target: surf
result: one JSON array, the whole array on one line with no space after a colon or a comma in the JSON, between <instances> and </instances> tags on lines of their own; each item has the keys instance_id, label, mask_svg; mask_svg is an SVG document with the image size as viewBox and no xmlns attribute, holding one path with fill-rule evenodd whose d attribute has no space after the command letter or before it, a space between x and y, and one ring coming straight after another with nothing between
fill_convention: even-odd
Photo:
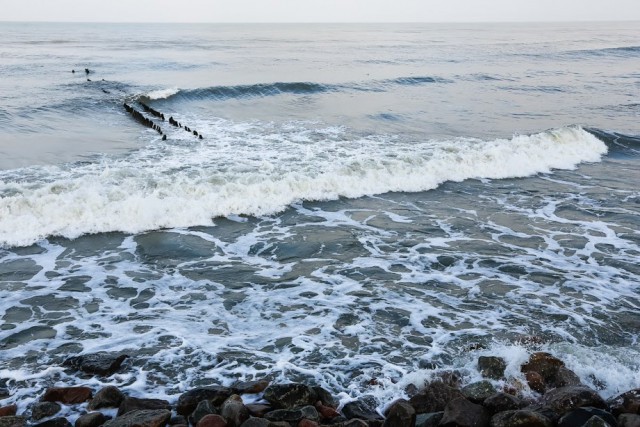
<instances>
[{"instance_id":1,"label":"surf","mask_svg":"<svg viewBox=\"0 0 640 427\"><path fill-rule=\"evenodd\" d=\"M347 139L343 129L308 129L304 127L266 130L257 125L220 120L214 123L199 122L198 128L206 128L207 140L187 144L158 142L121 157L105 157L99 162L46 168L46 173L38 167L3 172L0 176L0 244L6 247L30 245L49 236L78 237L84 234L118 231L136 233L154 229L211 225L215 218L236 215L262 216L279 213L295 202L335 200L342 197L354 198L391 192L415 192L431 190L448 181L515 178L550 172L555 169L572 169L582 162L598 162L607 151L606 144L579 126L562 128L529 135L518 135L508 139L482 140L471 138L424 141L400 141L391 136L379 135ZM25 180L26 175L38 178Z\"/></svg>"}]
</instances>

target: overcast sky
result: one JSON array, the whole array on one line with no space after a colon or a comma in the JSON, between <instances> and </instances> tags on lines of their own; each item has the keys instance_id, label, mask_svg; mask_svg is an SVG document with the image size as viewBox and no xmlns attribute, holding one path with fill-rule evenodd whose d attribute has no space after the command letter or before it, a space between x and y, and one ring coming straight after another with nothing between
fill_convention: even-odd
<instances>
[{"instance_id":1,"label":"overcast sky","mask_svg":"<svg viewBox=\"0 0 640 427\"><path fill-rule=\"evenodd\" d=\"M640 20L640 0L0 0L0 21L63 21L112 22L453 22L544 21L595 21Z\"/></svg>"}]
</instances>

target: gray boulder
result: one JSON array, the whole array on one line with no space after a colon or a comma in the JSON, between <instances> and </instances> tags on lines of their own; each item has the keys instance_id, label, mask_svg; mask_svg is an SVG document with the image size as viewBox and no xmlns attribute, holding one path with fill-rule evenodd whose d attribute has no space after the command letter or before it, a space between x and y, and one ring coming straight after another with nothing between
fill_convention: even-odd
<instances>
[{"instance_id":1,"label":"gray boulder","mask_svg":"<svg viewBox=\"0 0 640 427\"><path fill-rule=\"evenodd\" d=\"M625 413L620 415L619 415L617 420L618 422L618 427L640 427L640 415L634 414Z\"/></svg>"},{"instance_id":2,"label":"gray boulder","mask_svg":"<svg viewBox=\"0 0 640 427\"><path fill-rule=\"evenodd\" d=\"M441 420L444 414L443 410L442 412L429 413L419 414L416 417L416 427L435 427L439 426Z\"/></svg>"},{"instance_id":3,"label":"gray boulder","mask_svg":"<svg viewBox=\"0 0 640 427\"><path fill-rule=\"evenodd\" d=\"M415 427L416 423L416 413L414 408L405 400L400 400L393 404L388 411L387 416L383 424L383 427Z\"/></svg>"},{"instance_id":4,"label":"gray boulder","mask_svg":"<svg viewBox=\"0 0 640 427\"><path fill-rule=\"evenodd\" d=\"M607 403L610 407L613 414L617 416L623 413L640 414L640 389L635 389L626 392L608 400Z\"/></svg>"},{"instance_id":5,"label":"gray boulder","mask_svg":"<svg viewBox=\"0 0 640 427\"><path fill-rule=\"evenodd\" d=\"M197 425L201 419L208 415L215 414L219 414L217 408L208 400L203 400L199 402L195 409L192 413L189 419L193 425Z\"/></svg>"},{"instance_id":6,"label":"gray boulder","mask_svg":"<svg viewBox=\"0 0 640 427\"><path fill-rule=\"evenodd\" d=\"M490 419L489 415L481 405L475 404L464 398L457 398L447 404L444 411L443 417L440 423L440 426L445 427L488 427Z\"/></svg>"},{"instance_id":7,"label":"gray boulder","mask_svg":"<svg viewBox=\"0 0 640 427\"><path fill-rule=\"evenodd\" d=\"M552 410L556 415L560 416L572 410L582 407L591 407L603 409L607 409L606 402L599 396L597 392L586 386L580 385L576 386L570 386L558 388L546 393L542 398L540 404Z\"/></svg>"},{"instance_id":8,"label":"gray boulder","mask_svg":"<svg viewBox=\"0 0 640 427\"><path fill-rule=\"evenodd\" d=\"M241 426L242 427L269 427L270 423L270 421L263 418L251 417L245 421Z\"/></svg>"},{"instance_id":9,"label":"gray boulder","mask_svg":"<svg viewBox=\"0 0 640 427\"><path fill-rule=\"evenodd\" d=\"M184 393L179 397L176 410L179 415L187 416L191 414L201 400L210 400L214 406L220 406L232 393L231 389L223 386L210 386L190 390Z\"/></svg>"},{"instance_id":10,"label":"gray boulder","mask_svg":"<svg viewBox=\"0 0 640 427\"><path fill-rule=\"evenodd\" d=\"M103 414L99 412L92 412L83 415L78 418L75 423L73 427L98 427L104 424L109 418Z\"/></svg>"},{"instance_id":11,"label":"gray boulder","mask_svg":"<svg viewBox=\"0 0 640 427\"><path fill-rule=\"evenodd\" d=\"M26 424L26 418L22 416L17 416L13 415L15 416L8 416L0 417L0 427L24 427Z\"/></svg>"},{"instance_id":12,"label":"gray boulder","mask_svg":"<svg viewBox=\"0 0 640 427\"><path fill-rule=\"evenodd\" d=\"M490 425L492 427L552 427L553 425L551 420L540 413L528 410L515 410L498 413L491 418Z\"/></svg>"},{"instance_id":13,"label":"gray boulder","mask_svg":"<svg viewBox=\"0 0 640 427\"><path fill-rule=\"evenodd\" d=\"M158 410L134 410L116 418L108 421L103 425L106 427L161 427L165 426L171 417L171 411L164 409L160 409Z\"/></svg>"},{"instance_id":14,"label":"gray boulder","mask_svg":"<svg viewBox=\"0 0 640 427\"><path fill-rule=\"evenodd\" d=\"M504 359L500 357L490 356L480 356L478 360L478 368L482 376L486 378L496 379L500 379L504 377L504 373L506 368L506 363Z\"/></svg>"},{"instance_id":15,"label":"gray boulder","mask_svg":"<svg viewBox=\"0 0 640 427\"><path fill-rule=\"evenodd\" d=\"M282 384L271 385L265 389L263 397L266 400L275 408L280 409L287 409L309 405L314 405L318 398L317 392L311 387L304 384L294 383Z\"/></svg>"},{"instance_id":16,"label":"gray boulder","mask_svg":"<svg viewBox=\"0 0 640 427\"><path fill-rule=\"evenodd\" d=\"M41 419L53 416L61 410L61 406L57 403L53 402L36 402L31 409L32 413L31 418L34 420L41 420Z\"/></svg>"},{"instance_id":17,"label":"gray boulder","mask_svg":"<svg viewBox=\"0 0 640 427\"><path fill-rule=\"evenodd\" d=\"M63 361L63 366L72 367L86 373L107 376L111 375L117 371L128 356L124 354L114 354L102 352L71 357Z\"/></svg>"},{"instance_id":18,"label":"gray boulder","mask_svg":"<svg viewBox=\"0 0 640 427\"><path fill-rule=\"evenodd\" d=\"M437 381L429 384L425 388L409 399L409 403L413 406L417 414L439 412L443 411L448 402L460 397L464 397L461 391L449 386L442 382Z\"/></svg>"},{"instance_id":19,"label":"gray boulder","mask_svg":"<svg viewBox=\"0 0 640 427\"><path fill-rule=\"evenodd\" d=\"M461 391L466 398L472 402L480 404L487 398L491 396L496 393L494 386L488 381L484 380L479 382L473 383L463 387Z\"/></svg>"},{"instance_id":20,"label":"gray boulder","mask_svg":"<svg viewBox=\"0 0 640 427\"><path fill-rule=\"evenodd\" d=\"M122 402L125 398L125 396L117 387L113 386L106 386L97 392L93 398L89 403L87 408L90 410L94 410L104 408L116 408L120 406Z\"/></svg>"},{"instance_id":21,"label":"gray boulder","mask_svg":"<svg viewBox=\"0 0 640 427\"><path fill-rule=\"evenodd\" d=\"M604 421L609 425L613 427L617 426L617 422L615 417L607 411L601 409L589 407L582 407L573 410L567 413L560 418L558 422L558 427L565 427L582 426L588 422L593 417L597 417Z\"/></svg>"},{"instance_id":22,"label":"gray boulder","mask_svg":"<svg viewBox=\"0 0 640 427\"><path fill-rule=\"evenodd\" d=\"M151 399L130 397L126 397L121 403L119 407L117 415L118 417L130 412L140 410L157 410L162 409L171 410L171 406L169 402L165 400L159 399Z\"/></svg>"},{"instance_id":23,"label":"gray boulder","mask_svg":"<svg viewBox=\"0 0 640 427\"><path fill-rule=\"evenodd\" d=\"M281 409L272 411L266 414L264 418L273 422L285 422L296 425L302 420L305 419L318 422L319 418L319 415L316 409L312 406L305 406L298 409Z\"/></svg>"},{"instance_id":24,"label":"gray boulder","mask_svg":"<svg viewBox=\"0 0 640 427\"><path fill-rule=\"evenodd\" d=\"M229 427L239 427L245 421L251 417L249 411L244 405L241 397L237 395L232 395L220 406L220 414L228 423Z\"/></svg>"},{"instance_id":25,"label":"gray boulder","mask_svg":"<svg viewBox=\"0 0 640 427\"><path fill-rule=\"evenodd\" d=\"M65 418L63 417L57 417L59 418L55 418L36 424L35 424L31 427L72 427L71 423Z\"/></svg>"},{"instance_id":26,"label":"gray boulder","mask_svg":"<svg viewBox=\"0 0 640 427\"><path fill-rule=\"evenodd\" d=\"M347 419L359 419L367 421L376 421L383 420L383 417L376 411L377 401L371 396L365 396L360 399L348 403L343 406L342 412Z\"/></svg>"},{"instance_id":27,"label":"gray boulder","mask_svg":"<svg viewBox=\"0 0 640 427\"><path fill-rule=\"evenodd\" d=\"M520 409L524 406L524 402L518 398L509 394L500 392L492 395L485 399L483 403L482 403L485 408L491 415L501 412Z\"/></svg>"}]
</instances>

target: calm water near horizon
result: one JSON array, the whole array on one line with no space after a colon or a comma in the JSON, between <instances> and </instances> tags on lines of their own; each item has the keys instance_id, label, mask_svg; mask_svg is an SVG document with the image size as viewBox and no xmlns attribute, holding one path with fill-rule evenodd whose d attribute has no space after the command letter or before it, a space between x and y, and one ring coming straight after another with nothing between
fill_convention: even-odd
<instances>
[{"instance_id":1,"label":"calm water near horizon","mask_svg":"<svg viewBox=\"0 0 640 427\"><path fill-rule=\"evenodd\" d=\"M132 395L173 399L195 385L265 378L277 381L306 381L321 385L347 401L368 393L382 406L402 395L407 384L421 385L442 370L460 369L466 384L481 377L474 366L479 355L498 355L508 360L507 379L494 382L497 387L524 381L518 367L534 349L552 352L605 397L640 386L640 24L635 22L550 24L217 24L72 24L0 23L0 387L8 387L22 409L47 385L115 384ZM88 379L59 365L70 354L123 351L131 356L123 370L109 379ZM203 139L148 114L168 138L140 124L122 108L124 102L142 111L142 102L203 135ZM536 346L522 344L525 337L535 337Z\"/></svg>"}]
</instances>

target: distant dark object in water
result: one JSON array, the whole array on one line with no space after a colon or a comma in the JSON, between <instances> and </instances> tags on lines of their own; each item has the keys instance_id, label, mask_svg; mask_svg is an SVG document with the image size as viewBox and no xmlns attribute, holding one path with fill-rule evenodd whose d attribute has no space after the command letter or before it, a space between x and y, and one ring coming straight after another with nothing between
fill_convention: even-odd
<instances>
[{"instance_id":1,"label":"distant dark object in water","mask_svg":"<svg viewBox=\"0 0 640 427\"><path fill-rule=\"evenodd\" d=\"M164 114L161 114L160 116L163 121L165 121L165 117Z\"/></svg>"},{"instance_id":2,"label":"distant dark object in water","mask_svg":"<svg viewBox=\"0 0 640 427\"><path fill-rule=\"evenodd\" d=\"M199 136L199 139L203 139L203 137L201 133Z\"/></svg>"},{"instance_id":3,"label":"distant dark object in water","mask_svg":"<svg viewBox=\"0 0 640 427\"><path fill-rule=\"evenodd\" d=\"M76 70L72 69L72 73L75 73L75 71Z\"/></svg>"},{"instance_id":4,"label":"distant dark object in water","mask_svg":"<svg viewBox=\"0 0 640 427\"><path fill-rule=\"evenodd\" d=\"M88 83L89 82L93 81L91 79L87 79Z\"/></svg>"},{"instance_id":5,"label":"distant dark object in water","mask_svg":"<svg viewBox=\"0 0 640 427\"><path fill-rule=\"evenodd\" d=\"M165 141L167 140L167 135L165 135L167 134L163 135L162 140Z\"/></svg>"},{"instance_id":6,"label":"distant dark object in water","mask_svg":"<svg viewBox=\"0 0 640 427\"><path fill-rule=\"evenodd\" d=\"M102 89L103 92L107 94L111 93L110 92L104 89Z\"/></svg>"},{"instance_id":7,"label":"distant dark object in water","mask_svg":"<svg viewBox=\"0 0 640 427\"><path fill-rule=\"evenodd\" d=\"M198 133L195 129L193 132L193 135L198 136Z\"/></svg>"},{"instance_id":8,"label":"distant dark object in water","mask_svg":"<svg viewBox=\"0 0 640 427\"><path fill-rule=\"evenodd\" d=\"M87 68L85 68L85 73L88 75L90 72L91 71Z\"/></svg>"}]
</instances>

